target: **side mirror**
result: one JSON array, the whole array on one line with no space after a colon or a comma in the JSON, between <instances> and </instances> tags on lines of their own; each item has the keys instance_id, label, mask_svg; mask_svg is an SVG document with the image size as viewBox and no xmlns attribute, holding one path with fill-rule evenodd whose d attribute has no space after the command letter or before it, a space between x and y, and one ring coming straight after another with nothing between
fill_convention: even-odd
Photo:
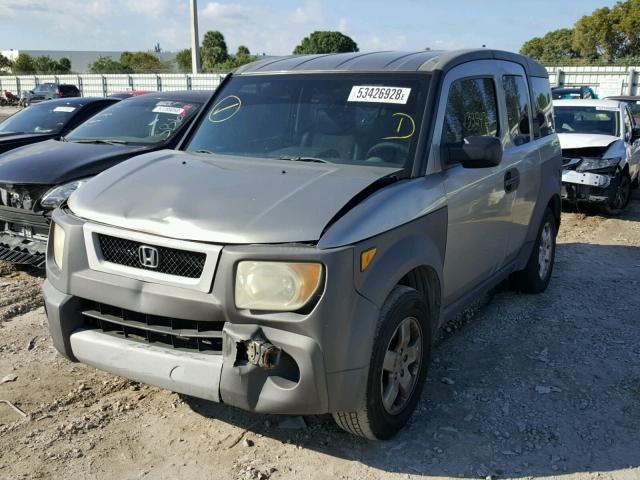
<instances>
[{"instance_id":1,"label":"side mirror","mask_svg":"<svg viewBox=\"0 0 640 480\"><path fill-rule=\"evenodd\" d=\"M640 126L634 126L632 129L631 138L631 142L635 142L636 140L640 139Z\"/></svg>"},{"instance_id":2,"label":"side mirror","mask_svg":"<svg viewBox=\"0 0 640 480\"><path fill-rule=\"evenodd\" d=\"M465 168L482 168L493 167L499 165L502 159L503 150L501 140L495 137L485 136L471 136L466 138L462 144L450 144L444 146L446 161L449 163L459 163Z\"/></svg>"}]
</instances>

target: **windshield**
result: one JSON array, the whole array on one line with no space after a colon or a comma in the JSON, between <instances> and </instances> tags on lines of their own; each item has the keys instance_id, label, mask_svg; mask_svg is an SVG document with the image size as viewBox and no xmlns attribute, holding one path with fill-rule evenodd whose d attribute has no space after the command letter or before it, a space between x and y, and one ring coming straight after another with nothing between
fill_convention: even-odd
<instances>
[{"instance_id":1,"label":"windshield","mask_svg":"<svg viewBox=\"0 0 640 480\"><path fill-rule=\"evenodd\" d=\"M260 75L232 77L217 96L213 106L196 131L186 150L227 155L259 157L274 159L324 162L358 165L410 168L420 128L429 77L424 75L392 74L331 74Z\"/></svg>"},{"instance_id":2,"label":"windshield","mask_svg":"<svg viewBox=\"0 0 640 480\"><path fill-rule=\"evenodd\" d=\"M135 99L122 101L102 111L75 129L66 136L65 140L72 142L109 142L126 144L149 145L162 143L173 137L187 119L193 116L200 109L201 103L152 99Z\"/></svg>"},{"instance_id":3,"label":"windshield","mask_svg":"<svg viewBox=\"0 0 640 480\"><path fill-rule=\"evenodd\" d=\"M45 83L40 85L39 85L32 91L37 92L46 92L50 91L54 89L54 84L49 83Z\"/></svg>"},{"instance_id":4,"label":"windshield","mask_svg":"<svg viewBox=\"0 0 640 480\"><path fill-rule=\"evenodd\" d=\"M44 134L59 133L82 106L68 105L57 103L53 105L49 103L41 103L22 110L10 117L0 124L0 132L5 133L40 133Z\"/></svg>"},{"instance_id":5,"label":"windshield","mask_svg":"<svg viewBox=\"0 0 640 480\"><path fill-rule=\"evenodd\" d=\"M601 134L606 135L619 136L620 129L619 120L619 112L616 107L598 106L599 107L571 106L554 107L557 131L559 133Z\"/></svg>"}]
</instances>

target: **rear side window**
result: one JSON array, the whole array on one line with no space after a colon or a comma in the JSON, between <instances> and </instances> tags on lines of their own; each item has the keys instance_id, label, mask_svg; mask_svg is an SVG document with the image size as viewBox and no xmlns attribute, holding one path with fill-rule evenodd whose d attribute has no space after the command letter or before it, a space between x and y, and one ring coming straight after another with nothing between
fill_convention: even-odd
<instances>
[{"instance_id":1,"label":"rear side window","mask_svg":"<svg viewBox=\"0 0 640 480\"><path fill-rule=\"evenodd\" d=\"M59 88L63 94L74 94L79 93L79 91L76 86L72 85L60 85Z\"/></svg>"},{"instance_id":2,"label":"rear side window","mask_svg":"<svg viewBox=\"0 0 640 480\"><path fill-rule=\"evenodd\" d=\"M551 99L551 93L548 78L530 77L532 89L531 94L534 113L533 116L533 127L534 139L541 138L553 134L555 131L553 106Z\"/></svg>"},{"instance_id":3,"label":"rear side window","mask_svg":"<svg viewBox=\"0 0 640 480\"><path fill-rule=\"evenodd\" d=\"M513 144L519 146L531 141L530 128L530 114L529 99L526 82L522 76L503 76L503 87L505 94L506 106L509 129L509 135Z\"/></svg>"},{"instance_id":4,"label":"rear side window","mask_svg":"<svg viewBox=\"0 0 640 480\"><path fill-rule=\"evenodd\" d=\"M462 143L469 136L499 136L498 119L495 83L491 78L458 79L451 85L448 97L443 129L442 144L448 144Z\"/></svg>"}]
</instances>

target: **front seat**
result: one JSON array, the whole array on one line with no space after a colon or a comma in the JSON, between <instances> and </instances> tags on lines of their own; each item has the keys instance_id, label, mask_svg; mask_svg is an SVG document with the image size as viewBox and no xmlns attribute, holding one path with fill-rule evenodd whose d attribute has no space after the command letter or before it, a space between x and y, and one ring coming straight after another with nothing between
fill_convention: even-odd
<instances>
[{"instance_id":1,"label":"front seat","mask_svg":"<svg viewBox=\"0 0 640 480\"><path fill-rule=\"evenodd\" d=\"M349 118L348 112L341 106L320 110L317 115L313 125L310 130L303 134L301 141L301 146L309 148L313 151L313 156L330 159L333 158L345 161L352 160L357 157L357 145L352 131L354 124Z\"/></svg>"}]
</instances>

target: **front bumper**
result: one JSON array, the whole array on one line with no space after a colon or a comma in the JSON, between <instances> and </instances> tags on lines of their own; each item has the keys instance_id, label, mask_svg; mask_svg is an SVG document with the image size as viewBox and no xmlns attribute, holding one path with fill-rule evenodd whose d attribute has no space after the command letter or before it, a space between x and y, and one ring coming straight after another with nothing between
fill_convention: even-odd
<instances>
[{"instance_id":1,"label":"front bumper","mask_svg":"<svg viewBox=\"0 0 640 480\"><path fill-rule=\"evenodd\" d=\"M596 203L607 203L615 193L617 185L615 175L602 174L586 172L578 172L574 170L564 170L562 174L562 183L561 196L563 200L574 202L578 202L582 201Z\"/></svg>"},{"instance_id":2,"label":"front bumper","mask_svg":"<svg viewBox=\"0 0 640 480\"><path fill-rule=\"evenodd\" d=\"M39 268L44 268L49 223L45 215L24 210L6 207L0 207L0 260L8 261L17 264L29 265Z\"/></svg>"},{"instance_id":3,"label":"front bumper","mask_svg":"<svg viewBox=\"0 0 640 480\"><path fill-rule=\"evenodd\" d=\"M322 251L308 246L235 246L222 248L211 290L206 292L148 282L111 273L92 270L88 267L82 220L56 211L53 218L66 232L66 252L73 251L73 255L66 255L62 271L58 269L49 254L46 279L43 289L50 331L55 347L66 357L121 376L192 396L225 403L255 412L293 414L317 414L357 408L362 402L378 311L375 305L357 293L353 284L353 250L349 248ZM312 311L304 313L265 313L236 310L233 299L234 272L237 261L251 259L321 261L326 269L325 290ZM186 348L176 348L120 332L109 331L87 320L87 301L114 306L123 311L163 318L221 325L221 351L213 353ZM268 341L282 351L279 364L269 369L247 362L247 341Z\"/></svg>"}]
</instances>

